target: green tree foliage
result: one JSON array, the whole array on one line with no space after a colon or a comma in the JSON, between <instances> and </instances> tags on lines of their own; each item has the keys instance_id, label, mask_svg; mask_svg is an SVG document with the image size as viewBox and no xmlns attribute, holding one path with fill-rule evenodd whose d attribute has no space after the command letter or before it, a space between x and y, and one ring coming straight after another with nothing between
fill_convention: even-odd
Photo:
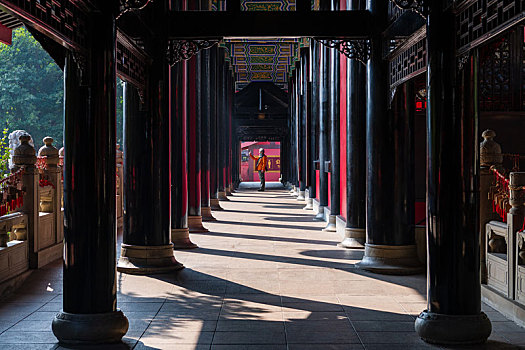
<instances>
[{"instance_id":1,"label":"green tree foliage","mask_svg":"<svg viewBox=\"0 0 525 350\"><path fill-rule=\"evenodd\" d=\"M25 28L21 27L13 31L13 44L10 46L0 43L0 128L6 127L12 130L23 129L32 135L37 150L43 144L42 139L46 136L52 136L55 140L54 145L59 148L63 145L63 73L53 60L34 38ZM119 79L117 86L117 142L122 143L122 85Z\"/></svg>"},{"instance_id":2,"label":"green tree foliage","mask_svg":"<svg viewBox=\"0 0 525 350\"><path fill-rule=\"evenodd\" d=\"M13 43L11 47L0 43L0 126L7 127L11 130L23 129L30 133L33 137L36 147L41 146L43 137L50 136L56 139L56 146L62 145L63 123L63 73L48 54L43 50L39 44L24 27L16 29L13 33Z\"/></svg>"},{"instance_id":3,"label":"green tree foliage","mask_svg":"<svg viewBox=\"0 0 525 350\"><path fill-rule=\"evenodd\" d=\"M9 164L10 152L8 136L8 129L4 128L2 132L2 138L0 138L0 179L4 177L4 175L9 173L10 169L9 168Z\"/></svg>"}]
</instances>

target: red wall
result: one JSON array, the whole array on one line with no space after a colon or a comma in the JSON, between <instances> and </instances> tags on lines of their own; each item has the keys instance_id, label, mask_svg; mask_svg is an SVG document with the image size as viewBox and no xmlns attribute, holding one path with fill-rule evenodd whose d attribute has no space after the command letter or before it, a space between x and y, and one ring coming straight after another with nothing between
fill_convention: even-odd
<instances>
[{"instance_id":1,"label":"red wall","mask_svg":"<svg viewBox=\"0 0 525 350\"><path fill-rule=\"evenodd\" d=\"M320 181L319 170L315 170L316 172L316 198L319 202L320 198L319 193L320 193L319 189L320 185Z\"/></svg>"},{"instance_id":2,"label":"red wall","mask_svg":"<svg viewBox=\"0 0 525 350\"><path fill-rule=\"evenodd\" d=\"M256 156L258 156L259 148L264 148L268 159L268 166L269 170L266 172L265 179L267 181L279 181L280 175L280 142L243 142L241 145L241 150L246 151L246 150L251 151ZM250 159L246 162L241 162L241 177L243 181L254 181L258 182L259 180L258 172L254 170L255 168L255 161Z\"/></svg>"},{"instance_id":3,"label":"red wall","mask_svg":"<svg viewBox=\"0 0 525 350\"><path fill-rule=\"evenodd\" d=\"M346 93L346 76L347 60L344 55L340 55L340 131L340 216L346 219L347 203L347 190L346 186L347 162L347 150L346 118L346 108L347 104Z\"/></svg>"},{"instance_id":4,"label":"red wall","mask_svg":"<svg viewBox=\"0 0 525 350\"><path fill-rule=\"evenodd\" d=\"M328 206L330 209L331 205L331 174L329 171L328 176Z\"/></svg>"}]
</instances>

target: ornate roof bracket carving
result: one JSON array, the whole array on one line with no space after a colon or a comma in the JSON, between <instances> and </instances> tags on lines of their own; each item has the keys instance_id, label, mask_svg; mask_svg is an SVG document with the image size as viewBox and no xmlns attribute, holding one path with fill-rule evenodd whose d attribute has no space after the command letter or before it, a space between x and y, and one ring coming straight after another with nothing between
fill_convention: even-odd
<instances>
[{"instance_id":1,"label":"ornate roof bracket carving","mask_svg":"<svg viewBox=\"0 0 525 350\"><path fill-rule=\"evenodd\" d=\"M130 11L141 10L148 6L154 0L120 0L120 12L117 17L117 19L125 13Z\"/></svg>"},{"instance_id":2,"label":"ornate roof bracket carving","mask_svg":"<svg viewBox=\"0 0 525 350\"><path fill-rule=\"evenodd\" d=\"M327 47L335 49L350 59L355 59L362 63L363 63L365 66L370 56L370 45L368 40L354 40L340 39L320 40L313 38L318 42Z\"/></svg>"},{"instance_id":3,"label":"ornate roof bracket carving","mask_svg":"<svg viewBox=\"0 0 525 350\"><path fill-rule=\"evenodd\" d=\"M167 53L167 58L170 65L173 65L182 61L187 60L191 58L195 55L202 50L210 48L218 44L220 40L216 39L210 40L169 40L168 44Z\"/></svg>"},{"instance_id":4,"label":"ornate roof bracket carving","mask_svg":"<svg viewBox=\"0 0 525 350\"><path fill-rule=\"evenodd\" d=\"M471 54L470 50L469 50L457 57L458 65L458 71L462 71L464 68L464 67L468 62L470 60Z\"/></svg>"},{"instance_id":5,"label":"ornate roof bracket carving","mask_svg":"<svg viewBox=\"0 0 525 350\"><path fill-rule=\"evenodd\" d=\"M429 10L429 2L432 0L390 0L399 8L405 10L411 10L417 13L421 16L425 18L428 14Z\"/></svg>"}]
</instances>

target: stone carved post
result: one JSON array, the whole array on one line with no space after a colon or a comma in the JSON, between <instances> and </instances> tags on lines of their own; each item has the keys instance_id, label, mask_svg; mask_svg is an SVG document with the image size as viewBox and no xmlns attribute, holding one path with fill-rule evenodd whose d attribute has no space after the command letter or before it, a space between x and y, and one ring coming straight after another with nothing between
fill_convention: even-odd
<instances>
[{"instance_id":1,"label":"stone carved post","mask_svg":"<svg viewBox=\"0 0 525 350\"><path fill-rule=\"evenodd\" d=\"M493 130L486 129L482 134L483 140L480 144L480 227L480 250L481 282L487 284L487 276L486 255L487 247L485 231L486 224L494 218L494 214L489 199L489 195L490 187L494 185L494 177L490 169L492 165L498 168L502 166L503 158L500 145L493 140L496 134Z\"/></svg>"},{"instance_id":2,"label":"stone carved post","mask_svg":"<svg viewBox=\"0 0 525 350\"><path fill-rule=\"evenodd\" d=\"M509 202L512 207L507 214L508 231L507 246L507 260L509 272L508 294L509 298L514 299L517 267L517 238L518 232L522 230L525 216L525 172L511 172L509 178L509 187L510 191Z\"/></svg>"},{"instance_id":3,"label":"stone carved post","mask_svg":"<svg viewBox=\"0 0 525 350\"><path fill-rule=\"evenodd\" d=\"M59 228L64 225L61 215L61 198L62 198L60 189L61 187L61 170L58 166L59 160L59 150L53 146L53 138L48 136L43 139L44 145L39 149L38 154L39 157L46 157L47 170L43 170L47 176L48 180L52 185L53 189L50 189L51 196L41 196L40 201L39 199L40 210L45 212L54 213L53 223L55 234L55 243L61 242L63 238L62 234L63 230Z\"/></svg>"},{"instance_id":4,"label":"stone carved post","mask_svg":"<svg viewBox=\"0 0 525 350\"><path fill-rule=\"evenodd\" d=\"M14 149L11 161L13 165L11 169L13 173L22 168L25 170L22 178L23 187L25 190L24 202L21 211L25 213L28 219L27 226L27 234L29 250L29 264L30 268L38 268L38 220L39 216L38 185L39 174L35 166L37 158L35 148L29 144L31 137L28 133L24 133L19 136L20 144Z\"/></svg>"}]
</instances>

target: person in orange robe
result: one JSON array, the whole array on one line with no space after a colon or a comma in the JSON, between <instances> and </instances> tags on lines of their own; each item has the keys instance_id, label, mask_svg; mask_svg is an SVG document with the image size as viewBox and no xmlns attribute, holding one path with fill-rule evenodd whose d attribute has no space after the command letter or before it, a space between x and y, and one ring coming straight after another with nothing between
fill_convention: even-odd
<instances>
[{"instance_id":1,"label":"person in orange robe","mask_svg":"<svg viewBox=\"0 0 525 350\"><path fill-rule=\"evenodd\" d=\"M266 156L263 148L259 148L259 157L255 157L250 151L249 155L255 162L256 160L256 164L255 168L258 172L260 180L260 189L257 191L265 191L265 173L267 170L267 156Z\"/></svg>"}]
</instances>

